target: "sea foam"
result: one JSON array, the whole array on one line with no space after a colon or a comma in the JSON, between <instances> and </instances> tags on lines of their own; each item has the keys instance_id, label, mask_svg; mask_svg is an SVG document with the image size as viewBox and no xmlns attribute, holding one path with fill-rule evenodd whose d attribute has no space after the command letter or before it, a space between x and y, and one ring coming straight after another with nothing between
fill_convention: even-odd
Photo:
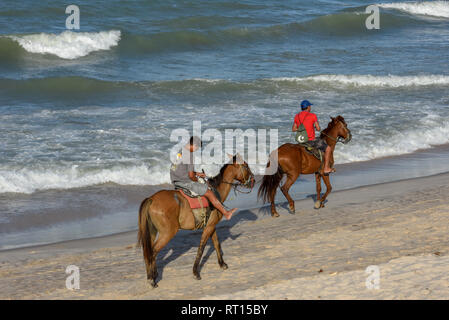
<instances>
[{"instance_id":1,"label":"sea foam","mask_svg":"<svg viewBox=\"0 0 449 320\"><path fill-rule=\"evenodd\" d=\"M422 120L421 128L417 129L410 129L402 131L395 130L387 137L372 139L368 137L359 137L355 136L349 144L343 146L339 145L335 150L335 158L337 164L366 161L391 156L395 156L409 154L419 150L428 149L435 146L449 143L449 122L438 123L429 119Z\"/></svg>"},{"instance_id":2,"label":"sea foam","mask_svg":"<svg viewBox=\"0 0 449 320\"><path fill-rule=\"evenodd\" d=\"M449 76L443 75L428 75L406 76L387 75L385 76L363 75L314 75L316 76L300 77L289 77L277 78L271 79L277 81L291 81L302 82L307 81L324 82L337 85L350 85L358 87L365 87L369 86L376 87L397 87L416 86L439 85L449 85Z\"/></svg>"},{"instance_id":3,"label":"sea foam","mask_svg":"<svg viewBox=\"0 0 449 320\"><path fill-rule=\"evenodd\" d=\"M110 168L102 168L86 170L76 165L65 167L42 168L38 166L13 170L0 169L0 193L4 193L9 192L30 194L38 190L59 189L67 189L83 187L106 183L116 183L122 185L157 185L169 182L168 164L166 168L157 166L151 167L143 165L125 166L117 166Z\"/></svg>"},{"instance_id":4,"label":"sea foam","mask_svg":"<svg viewBox=\"0 0 449 320\"><path fill-rule=\"evenodd\" d=\"M27 51L33 53L48 54L52 54L64 59L74 59L82 57L99 50L108 50L112 47L116 46L120 40L121 36L121 32L118 30L109 30L111 31L91 32L79 32L65 31L59 34L53 34L45 33L25 35L13 35L8 37L17 42L23 48Z\"/></svg>"},{"instance_id":5,"label":"sea foam","mask_svg":"<svg viewBox=\"0 0 449 320\"><path fill-rule=\"evenodd\" d=\"M155 166L148 166L144 164L128 165L119 165L108 168L87 169L77 165L42 168L38 165L20 169L6 168L0 170L0 193L11 192L29 194L39 190L76 188L107 183L115 183L121 185L158 185L170 183L169 172L169 161L161 159ZM369 134L359 134L357 130L353 130L353 139L348 145L339 145L335 152L335 159L337 164L349 163L361 161L367 161L384 157L408 154L421 149L428 149L434 146L449 143L449 121L440 121L438 116L434 115L422 119L420 129L413 128L405 130L399 129L391 130L387 137L375 137ZM217 165L210 165L203 168L210 177L218 173L219 169ZM282 144L290 141L278 141Z\"/></svg>"},{"instance_id":6,"label":"sea foam","mask_svg":"<svg viewBox=\"0 0 449 320\"><path fill-rule=\"evenodd\" d=\"M383 8L390 9L395 9L416 15L423 15L436 17L449 18L449 1L425 1L423 2L408 2L390 3L378 4L378 6Z\"/></svg>"}]
</instances>

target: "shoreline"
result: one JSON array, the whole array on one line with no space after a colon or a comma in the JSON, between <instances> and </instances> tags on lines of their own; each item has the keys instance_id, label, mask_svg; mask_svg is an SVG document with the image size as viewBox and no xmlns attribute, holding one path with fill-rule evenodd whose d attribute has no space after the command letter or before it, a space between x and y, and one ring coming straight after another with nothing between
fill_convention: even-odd
<instances>
[{"instance_id":1,"label":"shoreline","mask_svg":"<svg viewBox=\"0 0 449 320\"><path fill-rule=\"evenodd\" d=\"M0 245L0 252L17 248L26 248L32 246L54 244L72 240L101 237L136 230L137 226L137 212L140 202L145 198L160 189L170 187L169 185L155 186L123 186L107 184L78 189L41 191L31 195L21 195L16 198L0 197L0 203L4 202L6 207L17 206L20 214L8 216L9 222L0 224L0 231L3 235ZM410 179L444 173L449 171L449 144L409 154L353 163L336 165L337 171L331 178L333 192L352 189L360 187L404 180L405 174ZM300 200L307 199L315 190L315 184L313 175L304 175L291 187L290 194L293 199ZM264 207L256 198L258 183L255 189L248 195L240 194L236 197L232 192L226 203L229 206L247 210ZM280 204L286 201L279 189L276 198L276 203Z\"/></svg>"},{"instance_id":2,"label":"shoreline","mask_svg":"<svg viewBox=\"0 0 449 320\"><path fill-rule=\"evenodd\" d=\"M68 249L73 247L77 247L85 242L90 243L94 241L98 241L101 243L111 240L115 240L122 237L127 238L131 235L136 235L138 228L132 230L103 235L95 236L84 238L64 240L59 242L36 244L27 246L2 249L0 250L0 254L6 252L16 252L27 251L34 248L43 250L44 251L56 249L61 246L63 246ZM341 190L334 191L330 194L335 194L339 192L353 191L365 187L380 187L383 185L387 185L391 183L397 183L410 181L414 181L418 179L436 177L446 175L449 177L449 171L441 173L439 173L427 176L415 178L407 178L388 182L384 182L359 186ZM265 204L258 207L242 210L241 211L257 210L266 211L270 204ZM285 198L278 194L277 198L281 196L282 201L276 201L277 208L281 205L285 205L287 202ZM223 219L217 227L218 228L221 224L225 224L228 222ZM303 201L307 199L299 199L295 200L295 204L299 201ZM180 232L188 232L191 230L180 230ZM191 231L195 233L200 231ZM97 242L95 242L95 243L97 247Z\"/></svg>"},{"instance_id":3,"label":"shoreline","mask_svg":"<svg viewBox=\"0 0 449 320\"><path fill-rule=\"evenodd\" d=\"M425 291L429 286L440 287L442 279L430 277L432 265L437 263L439 274L449 274L449 265L442 263L449 251L448 230L449 202L447 198L449 173L420 178L415 178L334 192L330 196L325 209L313 210L313 199L295 201L298 212L294 215L288 213L283 203L279 207L280 218L271 218L266 207L239 212L229 223L220 222L217 231L229 270L223 271L218 268L213 247L210 243L206 246L201 273L203 280L199 281L193 279L191 271L200 235L199 231L188 231L178 234L160 254L158 266L161 277L158 289L152 290L147 286L141 249L135 247L137 233L132 231L119 234L34 247L0 251L0 283L5 290L0 294L1 299L195 299L220 297L250 299L260 298L271 292L279 292L273 298L318 298L315 293L322 290L321 298L387 298L391 297L414 298L436 298ZM404 264L410 267L405 275L400 273L396 277L405 277L417 272L422 275L412 284L423 289L407 292L411 287L384 283L385 291L367 292L358 284L351 297L351 288L347 287L347 295L326 289L326 281L337 281L334 288L344 288L351 285L350 279L355 274L359 279L368 265L379 265L382 269L391 270ZM65 290L65 265L79 265L81 274L81 291ZM449 298L449 291L447 295L438 298Z\"/></svg>"}]
</instances>

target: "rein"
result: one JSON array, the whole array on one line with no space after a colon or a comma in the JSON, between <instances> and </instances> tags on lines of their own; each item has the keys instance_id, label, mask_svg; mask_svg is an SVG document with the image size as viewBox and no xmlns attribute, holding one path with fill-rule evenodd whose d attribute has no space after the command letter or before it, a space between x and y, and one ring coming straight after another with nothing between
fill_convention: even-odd
<instances>
[{"instance_id":1,"label":"rein","mask_svg":"<svg viewBox=\"0 0 449 320\"><path fill-rule=\"evenodd\" d=\"M322 134L327 137L336 142L337 143L339 142L344 143L344 139L340 137L336 138L333 137L328 135L329 134L323 133L325 132L320 132L320 134Z\"/></svg>"},{"instance_id":2,"label":"rein","mask_svg":"<svg viewBox=\"0 0 449 320\"><path fill-rule=\"evenodd\" d=\"M254 186L254 182L253 184L252 182L254 178L254 175L251 173L248 178L243 182L232 182L224 181L223 179L222 183L225 183L230 185L234 188L234 192L236 193L239 192L245 194L249 194L252 190ZM241 190L238 189L239 186L242 186L248 189L250 190L248 192ZM242 165L240 164L239 168L242 174L244 177Z\"/></svg>"},{"instance_id":3,"label":"rein","mask_svg":"<svg viewBox=\"0 0 449 320\"><path fill-rule=\"evenodd\" d=\"M327 137L331 139L337 143L340 142L344 144L346 144L351 140L351 136L352 136L350 131L346 126L346 130L348 131L348 137L345 139L339 136L336 138L332 137L324 132L324 130L319 133L322 134Z\"/></svg>"}]
</instances>

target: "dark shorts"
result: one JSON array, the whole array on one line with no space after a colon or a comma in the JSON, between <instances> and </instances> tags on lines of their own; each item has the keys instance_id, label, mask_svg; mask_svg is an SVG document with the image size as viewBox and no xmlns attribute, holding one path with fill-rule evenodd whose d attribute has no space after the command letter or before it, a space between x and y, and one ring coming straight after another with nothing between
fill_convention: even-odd
<instances>
[{"instance_id":1,"label":"dark shorts","mask_svg":"<svg viewBox=\"0 0 449 320\"><path fill-rule=\"evenodd\" d=\"M306 143L309 145L314 148L323 151L324 153L328 145L327 144L324 140L318 137L313 140L310 140Z\"/></svg>"}]
</instances>

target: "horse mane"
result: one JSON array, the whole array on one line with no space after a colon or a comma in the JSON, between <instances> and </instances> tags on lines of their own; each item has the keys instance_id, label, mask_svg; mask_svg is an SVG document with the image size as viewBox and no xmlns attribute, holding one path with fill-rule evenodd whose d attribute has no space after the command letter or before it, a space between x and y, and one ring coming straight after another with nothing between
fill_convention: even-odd
<instances>
[{"instance_id":1,"label":"horse mane","mask_svg":"<svg viewBox=\"0 0 449 320\"><path fill-rule=\"evenodd\" d=\"M328 123L328 127L321 131L320 138L324 138L325 134L328 134L331 129L339 122L342 122L345 126L346 124L346 123L344 119L341 115L339 115L335 118L331 118L333 119Z\"/></svg>"},{"instance_id":2,"label":"horse mane","mask_svg":"<svg viewBox=\"0 0 449 320\"><path fill-rule=\"evenodd\" d=\"M228 166L236 162L236 155L233 156L232 162L225 164L220 170L220 171L217 175L213 177L208 179L208 181L212 187L217 188L222 183L225 171Z\"/></svg>"}]
</instances>

